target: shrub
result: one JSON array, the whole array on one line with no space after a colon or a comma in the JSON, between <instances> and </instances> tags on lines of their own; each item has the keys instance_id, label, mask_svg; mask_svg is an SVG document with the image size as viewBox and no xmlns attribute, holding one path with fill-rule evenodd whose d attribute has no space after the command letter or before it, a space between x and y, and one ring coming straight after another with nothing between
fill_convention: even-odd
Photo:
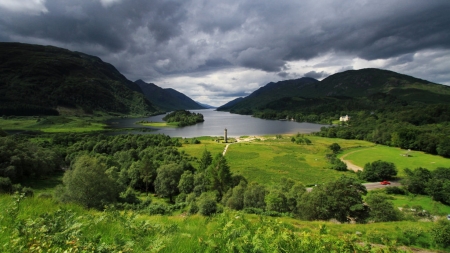
<instances>
[{"instance_id":1,"label":"shrub","mask_svg":"<svg viewBox=\"0 0 450 253\"><path fill-rule=\"evenodd\" d=\"M395 186L391 186L393 187L389 187L385 188L385 192L388 194L392 194L405 195L406 193L406 191L402 188Z\"/></svg>"},{"instance_id":2,"label":"shrub","mask_svg":"<svg viewBox=\"0 0 450 253\"><path fill-rule=\"evenodd\" d=\"M215 194L209 193L203 193L202 194L199 198L198 206L200 214L204 215L205 216L210 216L216 213L218 209L216 198Z\"/></svg>"},{"instance_id":3,"label":"shrub","mask_svg":"<svg viewBox=\"0 0 450 253\"><path fill-rule=\"evenodd\" d=\"M150 204L147 209L149 214L152 215L156 215L158 214L163 215L168 214L170 213L168 209L165 205L155 204Z\"/></svg>"},{"instance_id":4,"label":"shrub","mask_svg":"<svg viewBox=\"0 0 450 253\"><path fill-rule=\"evenodd\" d=\"M450 245L450 221L442 219L441 219L436 222L436 224L431 230L432 239L433 239L435 243L443 247L449 247Z\"/></svg>"}]
</instances>

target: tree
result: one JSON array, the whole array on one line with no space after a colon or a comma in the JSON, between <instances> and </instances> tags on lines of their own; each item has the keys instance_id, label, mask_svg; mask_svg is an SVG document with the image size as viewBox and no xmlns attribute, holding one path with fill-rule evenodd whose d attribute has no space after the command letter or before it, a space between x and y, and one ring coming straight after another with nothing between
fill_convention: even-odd
<instances>
[{"instance_id":1,"label":"tree","mask_svg":"<svg viewBox=\"0 0 450 253\"><path fill-rule=\"evenodd\" d=\"M264 186L258 184L258 183L253 182L248 185L246 190L244 194L244 208L256 208L265 209L266 206L265 201L266 190Z\"/></svg>"},{"instance_id":2,"label":"tree","mask_svg":"<svg viewBox=\"0 0 450 253\"><path fill-rule=\"evenodd\" d=\"M248 184L244 181L241 181L241 183L232 189L230 189L231 191L231 196L227 199L226 204L227 207L237 210L242 210L244 207L244 195L247 185Z\"/></svg>"},{"instance_id":3,"label":"tree","mask_svg":"<svg viewBox=\"0 0 450 253\"><path fill-rule=\"evenodd\" d=\"M155 188L155 192L162 197L168 197L171 202L173 202L173 197L178 194L178 189L177 187L179 183L182 173L183 175L183 170L181 166L176 164L169 164L167 165L163 165L157 169L157 176L154 183Z\"/></svg>"},{"instance_id":4,"label":"tree","mask_svg":"<svg viewBox=\"0 0 450 253\"><path fill-rule=\"evenodd\" d=\"M217 154L212 163L208 168L208 177L211 183L209 188L212 190L217 190L219 194L219 198L221 198L225 192L229 189L232 184L232 175L230 169L224 156L221 153Z\"/></svg>"},{"instance_id":5,"label":"tree","mask_svg":"<svg viewBox=\"0 0 450 253\"><path fill-rule=\"evenodd\" d=\"M390 180L395 176L397 175L397 170L395 164L379 160L377 161L372 162L374 163L368 163L364 166L364 170L360 173L359 172L359 177L363 180L369 181L372 182L386 180Z\"/></svg>"},{"instance_id":6,"label":"tree","mask_svg":"<svg viewBox=\"0 0 450 253\"><path fill-rule=\"evenodd\" d=\"M395 208L392 202L388 202L388 196L382 193L377 192L373 192L367 196L365 200L370 209L370 219L375 222L381 222L396 221L401 220L401 214L399 210Z\"/></svg>"},{"instance_id":7,"label":"tree","mask_svg":"<svg viewBox=\"0 0 450 253\"><path fill-rule=\"evenodd\" d=\"M73 165L72 169L67 171L66 172L63 177L63 185L62 191L59 196L60 200L78 203L88 208L93 208L102 209L106 204L113 203L119 198L120 186L116 181L105 174L106 170L106 165L98 158L85 155L78 158Z\"/></svg>"},{"instance_id":8,"label":"tree","mask_svg":"<svg viewBox=\"0 0 450 253\"><path fill-rule=\"evenodd\" d=\"M191 171L184 171L183 174L182 174L178 184L178 188L181 193L189 194L190 193L194 190L194 176Z\"/></svg>"},{"instance_id":9,"label":"tree","mask_svg":"<svg viewBox=\"0 0 450 253\"><path fill-rule=\"evenodd\" d=\"M266 206L267 210L271 211L282 212L287 212L288 210L288 201L284 193L277 189L272 189L265 197Z\"/></svg>"},{"instance_id":10,"label":"tree","mask_svg":"<svg viewBox=\"0 0 450 253\"><path fill-rule=\"evenodd\" d=\"M337 143L332 143L329 147L330 150L335 154L339 153L339 152L341 149L340 145Z\"/></svg>"},{"instance_id":11,"label":"tree","mask_svg":"<svg viewBox=\"0 0 450 253\"><path fill-rule=\"evenodd\" d=\"M212 157L210 152L205 148L205 149L202 154L202 159L201 157L200 162L199 171L202 172L206 171L207 167L211 165L212 161Z\"/></svg>"},{"instance_id":12,"label":"tree","mask_svg":"<svg viewBox=\"0 0 450 253\"><path fill-rule=\"evenodd\" d=\"M341 222L347 222L351 219L354 219L358 221L364 221L367 217L369 213L368 209L364 204L362 198L367 192L366 188L360 182L355 179L344 176L335 181L314 187L312 192L303 194L297 206L297 213L303 218L309 220L326 220L334 218Z\"/></svg>"},{"instance_id":13,"label":"tree","mask_svg":"<svg viewBox=\"0 0 450 253\"><path fill-rule=\"evenodd\" d=\"M420 167L413 170L411 170L407 168L404 170L406 175L408 175L402 181L403 186L410 192L414 194L425 194L425 189L428 182L432 177L431 173L428 169Z\"/></svg>"},{"instance_id":14,"label":"tree","mask_svg":"<svg viewBox=\"0 0 450 253\"><path fill-rule=\"evenodd\" d=\"M200 214L204 215L205 216L210 216L216 213L218 209L217 205L216 198L215 194L211 192L204 192L206 193L202 193L198 200L198 206Z\"/></svg>"}]
</instances>

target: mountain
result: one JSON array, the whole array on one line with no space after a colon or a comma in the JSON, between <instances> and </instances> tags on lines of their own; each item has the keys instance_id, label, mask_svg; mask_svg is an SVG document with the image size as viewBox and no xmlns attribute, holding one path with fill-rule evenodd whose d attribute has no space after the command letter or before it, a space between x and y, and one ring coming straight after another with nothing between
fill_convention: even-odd
<instances>
[{"instance_id":1,"label":"mountain","mask_svg":"<svg viewBox=\"0 0 450 253\"><path fill-rule=\"evenodd\" d=\"M196 103L207 109L216 109L217 107L202 103L196 101Z\"/></svg>"},{"instance_id":2,"label":"mountain","mask_svg":"<svg viewBox=\"0 0 450 253\"><path fill-rule=\"evenodd\" d=\"M173 89L169 88L164 89L152 83L147 83L142 80L138 80L134 83L139 86L146 98L154 104L163 110L170 111L176 110L199 109L206 109L201 105L200 105L185 95Z\"/></svg>"},{"instance_id":3,"label":"mountain","mask_svg":"<svg viewBox=\"0 0 450 253\"><path fill-rule=\"evenodd\" d=\"M230 106L222 106L217 109L246 114L257 114L263 110L282 111L288 111L303 110L314 107L316 113L332 107L343 110L354 110L359 107L369 109L381 104L385 105L421 103L427 104L448 103L450 99L450 87L390 71L370 68L372 69L350 70L332 75L320 81L311 78L283 81L276 83L270 83L254 92L247 97Z\"/></svg>"},{"instance_id":4,"label":"mountain","mask_svg":"<svg viewBox=\"0 0 450 253\"><path fill-rule=\"evenodd\" d=\"M45 46L17 43L0 43L0 102L0 115L58 115L60 109L64 108L63 112L82 109L86 113L97 111L126 114L152 114L158 111L144 96L138 85L128 80L112 65L104 62L100 58L82 53L51 46Z\"/></svg>"},{"instance_id":5,"label":"mountain","mask_svg":"<svg viewBox=\"0 0 450 253\"><path fill-rule=\"evenodd\" d=\"M239 97L235 99L231 101L230 101L223 105L217 108L217 110L221 110L226 111L233 107L236 104L245 99L243 97Z\"/></svg>"}]
</instances>

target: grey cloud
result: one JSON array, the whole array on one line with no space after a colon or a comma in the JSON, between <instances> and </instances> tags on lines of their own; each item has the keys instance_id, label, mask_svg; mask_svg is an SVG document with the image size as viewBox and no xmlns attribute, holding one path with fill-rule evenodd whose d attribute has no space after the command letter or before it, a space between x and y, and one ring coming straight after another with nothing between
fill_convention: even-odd
<instances>
[{"instance_id":1,"label":"grey cloud","mask_svg":"<svg viewBox=\"0 0 450 253\"><path fill-rule=\"evenodd\" d=\"M304 77L309 77L317 79L320 79L330 75L330 74L323 71L318 72L314 71L311 71L306 73L305 72Z\"/></svg>"},{"instance_id":2,"label":"grey cloud","mask_svg":"<svg viewBox=\"0 0 450 253\"><path fill-rule=\"evenodd\" d=\"M147 78L160 78L170 74L205 75L225 68L240 67L261 70L282 78L291 78L295 75L286 69L288 61L307 60L326 54L345 55L347 60L357 57L367 60L380 59L390 59L388 67L411 64L417 60L414 54L422 50L450 50L450 14L450 0L423 1L419 0L340 1L326 0L319 1L263 0L208 0L137 0L117 1L112 4L103 4L98 0L73 0L69 1L47 0L44 8L48 11L32 15L0 9L0 41L16 40L60 46L96 55L116 66L130 79ZM312 67L351 66L352 61L341 61L336 57L334 62L325 62ZM315 76L326 75L320 72L310 73Z\"/></svg>"},{"instance_id":3,"label":"grey cloud","mask_svg":"<svg viewBox=\"0 0 450 253\"><path fill-rule=\"evenodd\" d=\"M230 89L230 87L222 87L212 84L198 83L197 85L202 87L206 90L217 96L219 95L225 97L241 97L249 95L249 91L241 90L238 87L238 90L236 90L237 87Z\"/></svg>"}]
</instances>

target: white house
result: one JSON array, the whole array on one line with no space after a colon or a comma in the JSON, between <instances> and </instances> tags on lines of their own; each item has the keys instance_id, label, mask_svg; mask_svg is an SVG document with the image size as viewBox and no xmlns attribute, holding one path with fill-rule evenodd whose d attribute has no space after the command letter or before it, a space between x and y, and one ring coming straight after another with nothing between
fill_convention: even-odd
<instances>
[{"instance_id":1,"label":"white house","mask_svg":"<svg viewBox=\"0 0 450 253\"><path fill-rule=\"evenodd\" d=\"M350 120L350 118L347 114L346 116L341 116L339 120L345 122Z\"/></svg>"}]
</instances>

